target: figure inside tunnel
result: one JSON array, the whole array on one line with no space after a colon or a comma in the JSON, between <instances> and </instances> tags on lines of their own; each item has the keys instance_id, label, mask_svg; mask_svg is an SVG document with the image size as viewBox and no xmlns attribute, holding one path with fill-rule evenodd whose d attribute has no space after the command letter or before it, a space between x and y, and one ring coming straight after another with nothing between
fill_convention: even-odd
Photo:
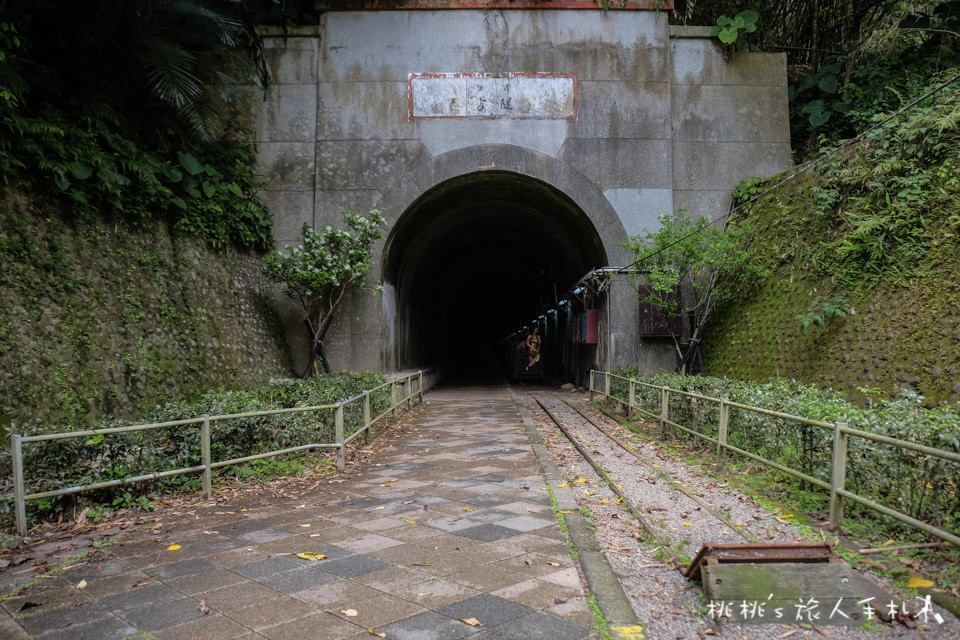
<instances>
[{"instance_id":1,"label":"figure inside tunnel","mask_svg":"<svg viewBox=\"0 0 960 640\"><path fill-rule=\"evenodd\" d=\"M542 338L539 334L539 326L534 326L531 333L526 337L526 345L528 352L528 364L526 367L527 372L540 361L541 347Z\"/></svg>"}]
</instances>

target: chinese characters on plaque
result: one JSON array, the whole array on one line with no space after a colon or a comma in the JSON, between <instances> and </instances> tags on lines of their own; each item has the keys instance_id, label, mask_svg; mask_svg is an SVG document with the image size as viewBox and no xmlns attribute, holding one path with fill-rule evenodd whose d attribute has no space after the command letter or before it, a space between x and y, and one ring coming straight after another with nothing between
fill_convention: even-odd
<instances>
[{"instance_id":1,"label":"chinese characters on plaque","mask_svg":"<svg viewBox=\"0 0 960 640\"><path fill-rule=\"evenodd\" d=\"M409 89L410 118L414 120L443 118L530 119L575 119L577 114L577 88L575 74L508 73L502 74L470 73L445 73L441 74L409 74Z\"/></svg>"}]
</instances>

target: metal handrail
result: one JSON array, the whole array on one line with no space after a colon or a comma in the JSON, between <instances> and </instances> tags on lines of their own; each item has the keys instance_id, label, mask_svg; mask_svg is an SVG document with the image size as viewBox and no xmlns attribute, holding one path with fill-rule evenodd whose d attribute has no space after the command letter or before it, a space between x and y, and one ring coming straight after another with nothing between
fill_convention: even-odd
<instances>
[{"instance_id":1,"label":"metal handrail","mask_svg":"<svg viewBox=\"0 0 960 640\"><path fill-rule=\"evenodd\" d=\"M643 382L600 370L591 370L589 376L589 393L603 395L626 407L628 415L638 412L659 421L662 427L669 425L715 445L717 449L717 463L722 464L726 452L735 453L793 476L820 488L828 490L830 494L830 529L836 531L841 526L843 518L843 499L851 500L954 544L960 547L960 536L951 533L847 490L845 486L848 438L852 436L909 450L946 460L960 463L960 453L938 449L917 443L848 427L844 422L830 423L729 401L696 393ZM811 476L780 463L746 451L727 442L730 408L739 409L833 431L833 444L830 463L831 476L830 483ZM707 435L669 419L669 398L671 394L691 397L718 404L720 408L717 438ZM649 411L635 405L635 385L656 389L660 395L660 414ZM618 379L628 384L628 399L624 400L613 395L610 390L610 379ZM596 374L603 375L603 388L598 388L595 383Z\"/></svg>"},{"instance_id":2,"label":"metal handrail","mask_svg":"<svg viewBox=\"0 0 960 640\"><path fill-rule=\"evenodd\" d=\"M299 407L200 417L157 423L28 436L17 434L11 436L14 494L0 496L0 500L14 499L17 530L20 536L27 536L26 501L61 496L201 471L203 492L207 498L212 498L212 470L218 468L298 451L326 448L337 448L337 467L342 471L345 467L345 447L355 438L368 432L372 426L403 404L411 407L415 399L421 403L423 399L423 370L389 381L335 404ZM25 489L23 445L37 442L150 430L185 425L201 425L201 464L126 478L27 494ZM307 444L228 460L214 462L210 458L210 422L261 416L334 410L334 430L335 442ZM357 428L347 437L344 432L344 407L362 401L362 419ZM390 386L390 399L386 409L374 418L370 413L370 395ZM402 395L397 394L396 387L399 383L403 385Z\"/></svg>"}]
</instances>

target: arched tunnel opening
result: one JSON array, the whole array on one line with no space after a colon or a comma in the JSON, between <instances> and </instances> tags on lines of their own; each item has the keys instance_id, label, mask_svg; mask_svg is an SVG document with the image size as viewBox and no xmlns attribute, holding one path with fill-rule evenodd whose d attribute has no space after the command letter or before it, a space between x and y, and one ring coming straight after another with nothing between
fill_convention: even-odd
<instances>
[{"instance_id":1,"label":"arched tunnel opening","mask_svg":"<svg viewBox=\"0 0 960 640\"><path fill-rule=\"evenodd\" d=\"M394 288L396 304L395 361L400 368L439 366L450 374L496 373L498 351L506 338L557 304L558 298L589 270L608 264L603 244L589 218L568 196L547 184L530 177L503 171L481 171L446 181L429 190L411 204L396 223L385 248L383 281Z\"/></svg>"}]
</instances>

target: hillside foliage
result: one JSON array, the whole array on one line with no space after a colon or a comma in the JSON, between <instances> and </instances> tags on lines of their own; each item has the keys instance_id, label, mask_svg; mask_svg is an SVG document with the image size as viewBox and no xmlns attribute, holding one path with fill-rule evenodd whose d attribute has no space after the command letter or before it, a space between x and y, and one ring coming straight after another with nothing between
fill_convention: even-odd
<instances>
[{"instance_id":1,"label":"hillside foliage","mask_svg":"<svg viewBox=\"0 0 960 640\"><path fill-rule=\"evenodd\" d=\"M46 201L49 208L71 218L78 211L90 211L101 217L140 224L160 219L176 230L202 237L213 244L267 249L272 242L272 221L256 194L258 182L251 169L252 150L232 121L231 104L244 85L264 87L268 78L261 42L243 2L236 0L139 0L87 3L58 0L11 0L0 7L0 171L6 188L14 187Z\"/></svg>"}]
</instances>

